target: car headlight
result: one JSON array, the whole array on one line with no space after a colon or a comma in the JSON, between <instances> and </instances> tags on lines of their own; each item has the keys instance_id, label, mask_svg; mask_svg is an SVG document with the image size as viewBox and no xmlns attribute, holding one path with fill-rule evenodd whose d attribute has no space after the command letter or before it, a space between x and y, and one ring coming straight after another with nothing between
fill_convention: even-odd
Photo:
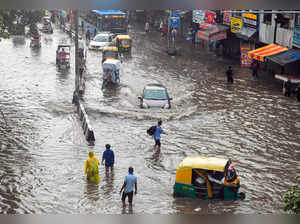
<instances>
[{"instance_id":1,"label":"car headlight","mask_svg":"<svg viewBox=\"0 0 300 224\"><path fill-rule=\"evenodd\" d=\"M149 108L149 106L144 102L143 101L142 107L145 108Z\"/></svg>"}]
</instances>

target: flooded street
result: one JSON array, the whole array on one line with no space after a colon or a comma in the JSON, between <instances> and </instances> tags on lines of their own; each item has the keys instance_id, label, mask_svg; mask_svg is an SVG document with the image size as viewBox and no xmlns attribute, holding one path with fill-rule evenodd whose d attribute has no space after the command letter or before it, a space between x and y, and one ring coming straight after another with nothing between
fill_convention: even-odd
<instances>
[{"instance_id":1,"label":"flooded street","mask_svg":"<svg viewBox=\"0 0 300 224\"><path fill-rule=\"evenodd\" d=\"M57 71L55 63L55 53L58 43L69 40L68 36L56 28L53 35L42 34L42 48L38 50L29 49L30 40L21 41L10 39L0 41L0 108L6 117L0 119L0 180L0 213L49 213L53 214L80 213L102 213L113 214L132 213L136 214L217 213L245 213L249 214L272 213L282 213L283 203L282 195L294 181L295 174L300 165L300 109L300 104L295 100L283 96L279 85L271 80L253 80L249 70L242 68L231 59L217 57L201 48L194 48L191 43L178 44L182 54L172 58L165 53L166 42L155 32L145 35L140 26L133 26L129 33L133 38L132 57L124 60L120 77L121 85L115 89L101 89L101 53L88 51L86 89L83 101L95 132L95 146L88 146L83 135L80 123L72 100L75 82L74 67L74 49L73 42L71 70L64 74ZM246 201L205 201L183 198L173 199L172 194L177 166L185 157L191 155L198 155L231 158L235 163L241 183L241 191L246 193ZM107 143L111 144L116 156L115 170L113 176L105 176L105 168L101 165L100 170L101 181L99 186L87 183L83 170L88 151L92 148L100 159ZM164 84L173 100L171 110L140 109L138 98L141 94L144 86L150 83L159 83ZM133 212L122 208L120 190L129 166L133 166L138 180L138 193L134 198ZM154 140L145 132L149 127L156 124L158 119L162 119L164 128L169 134L162 136L162 147L160 156L154 156L153 146ZM235 84L227 85L225 78L225 69L229 64L233 64Z\"/></svg>"}]
</instances>

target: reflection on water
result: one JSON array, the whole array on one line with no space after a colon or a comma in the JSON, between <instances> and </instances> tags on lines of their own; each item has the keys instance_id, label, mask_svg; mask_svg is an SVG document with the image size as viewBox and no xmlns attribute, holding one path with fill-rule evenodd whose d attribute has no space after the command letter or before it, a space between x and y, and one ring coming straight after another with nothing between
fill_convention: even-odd
<instances>
[{"instance_id":1,"label":"reflection on water","mask_svg":"<svg viewBox=\"0 0 300 224\"><path fill-rule=\"evenodd\" d=\"M132 57L124 60L120 86L116 88L101 89L101 53L89 52L87 64L88 70L84 102L96 135L95 146L87 146L73 106L71 102L74 89L74 60L71 60L71 69L65 74L57 72L55 62L55 53L58 43L67 39L66 35L57 31L51 36L52 40L43 39L42 50L35 52L29 48L29 40L18 49L11 40L3 40L0 44L1 51L0 82L0 105L11 131L9 133L4 120L0 118L1 145L0 156L1 168L0 213L105 213L109 214L156 213L161 214L184 213L202 214L213 213L282 213L282 194L294 181L296 168L300 166L299 136L299 102L283 97L277 83L269 80L253 80L248 70L241 69L238 65L233 65L235 82L232 86L226 84L225 69L232 60L224 58L217 58L212 54L180 44L183 56L171 58L167 56L161 46L166 43L154 32L144 36L141 32L132 32L133 46ZM172 193L177 166L187 155L200 155L233 158L241 183L241 191L246 192L246 200L228 201L213 200L209 201L172 197ZM82 167L89 149L93 149L97 156L102 155L102 147L108 141L114 146L115 157L115 168L113 173L106 174L104 167L100 166L101 182L97 185L86 182ZM137 96L141 94L145 85L152 82L164 84L173 98L171 110L139 109ZM133 207L123 209L119 193L129 166L133 166L138 180L138 194L134 196ZM163 119L163 127L169 134L162 136L161 154L156 154L153 148L153 137L147 135L146 130L156 123L158 119Z\"/></svg>"}]
</instances>

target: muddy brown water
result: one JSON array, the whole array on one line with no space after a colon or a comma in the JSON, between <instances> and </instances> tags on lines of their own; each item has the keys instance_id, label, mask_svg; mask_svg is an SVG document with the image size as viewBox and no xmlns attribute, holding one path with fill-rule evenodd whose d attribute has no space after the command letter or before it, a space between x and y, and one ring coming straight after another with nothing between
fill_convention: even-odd
<instances>
[{"instance_id":1,"label":"muddy brown water","mask_svg":"<svg viewBox=\"0 0 300 224\"><path fill-rule=\"evenodd\" d=\"M168 57L161 46L166 43L157 33L145 34L140 27L133 27L130 32L133 37L132 58L126 58L122 64L121 83L117 89L101 89L101 54L96 52L88 52L86 92L83 99L96 135L95 146L87 146L72 101L74 86L74 68L66 73L57 72L55 64L55 51L58 43L64 40L68 41L68 37L57 29L53 35L42 34L42 49L35 50L29 49L29 41L7 40L0 41L0 108L4 112L7 123L1 118L0 153L0 213L49 213L53 214L78 213L106 213L110 214L131 213L169 214L178 213L282 213L282 195L294 181L295 174L300 165L299 114L300 104L295 100L283 97L277 84L269 80L253 80L248 69L243 69L230 59L221 58L200 48L195 49L188 43L179 44L182 56ZM245 192L247 199L243 201L205 201L182 198L174 199L171 195L177 167L181 160L190 155L216 156L232 158L236 165L241 182L241 191ZM100 169L102 179L99 186L87 183L82 170L89 150L93 149L99 158L107 142L111 144L116 156L114 175L106 176L102 165ZM154 82L165 84L173 100L171 110L152 110L139 109L137 98L146 84ZM119 192L129 166L133 166L138 179L138 193L134 198L133 210L122 209ZM160 156L154 156L153 148L153 139L146 134L146 129L156 123L159 118L163 120L163 127L169 134L162 136L162 147ZM230 85L225 84L224 69L229 63L233 63L235 84Z\"/></svg>"}]
</instances>

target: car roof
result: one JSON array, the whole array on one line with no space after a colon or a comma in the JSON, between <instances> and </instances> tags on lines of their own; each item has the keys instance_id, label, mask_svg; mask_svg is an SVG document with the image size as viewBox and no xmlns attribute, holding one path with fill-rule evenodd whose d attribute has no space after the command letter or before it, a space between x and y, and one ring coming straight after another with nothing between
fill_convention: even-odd
<instances>
[{"instance_id":1,"label":"car roof","mask_svg":"<svg viewBox=\"0 0 300 224\"><path fill-rule=\"evenodd\" d=\"M99 32L101 33L97 33L96 36L108 36L113 34L109 32Z\"/></svg>"}]
</instances>

